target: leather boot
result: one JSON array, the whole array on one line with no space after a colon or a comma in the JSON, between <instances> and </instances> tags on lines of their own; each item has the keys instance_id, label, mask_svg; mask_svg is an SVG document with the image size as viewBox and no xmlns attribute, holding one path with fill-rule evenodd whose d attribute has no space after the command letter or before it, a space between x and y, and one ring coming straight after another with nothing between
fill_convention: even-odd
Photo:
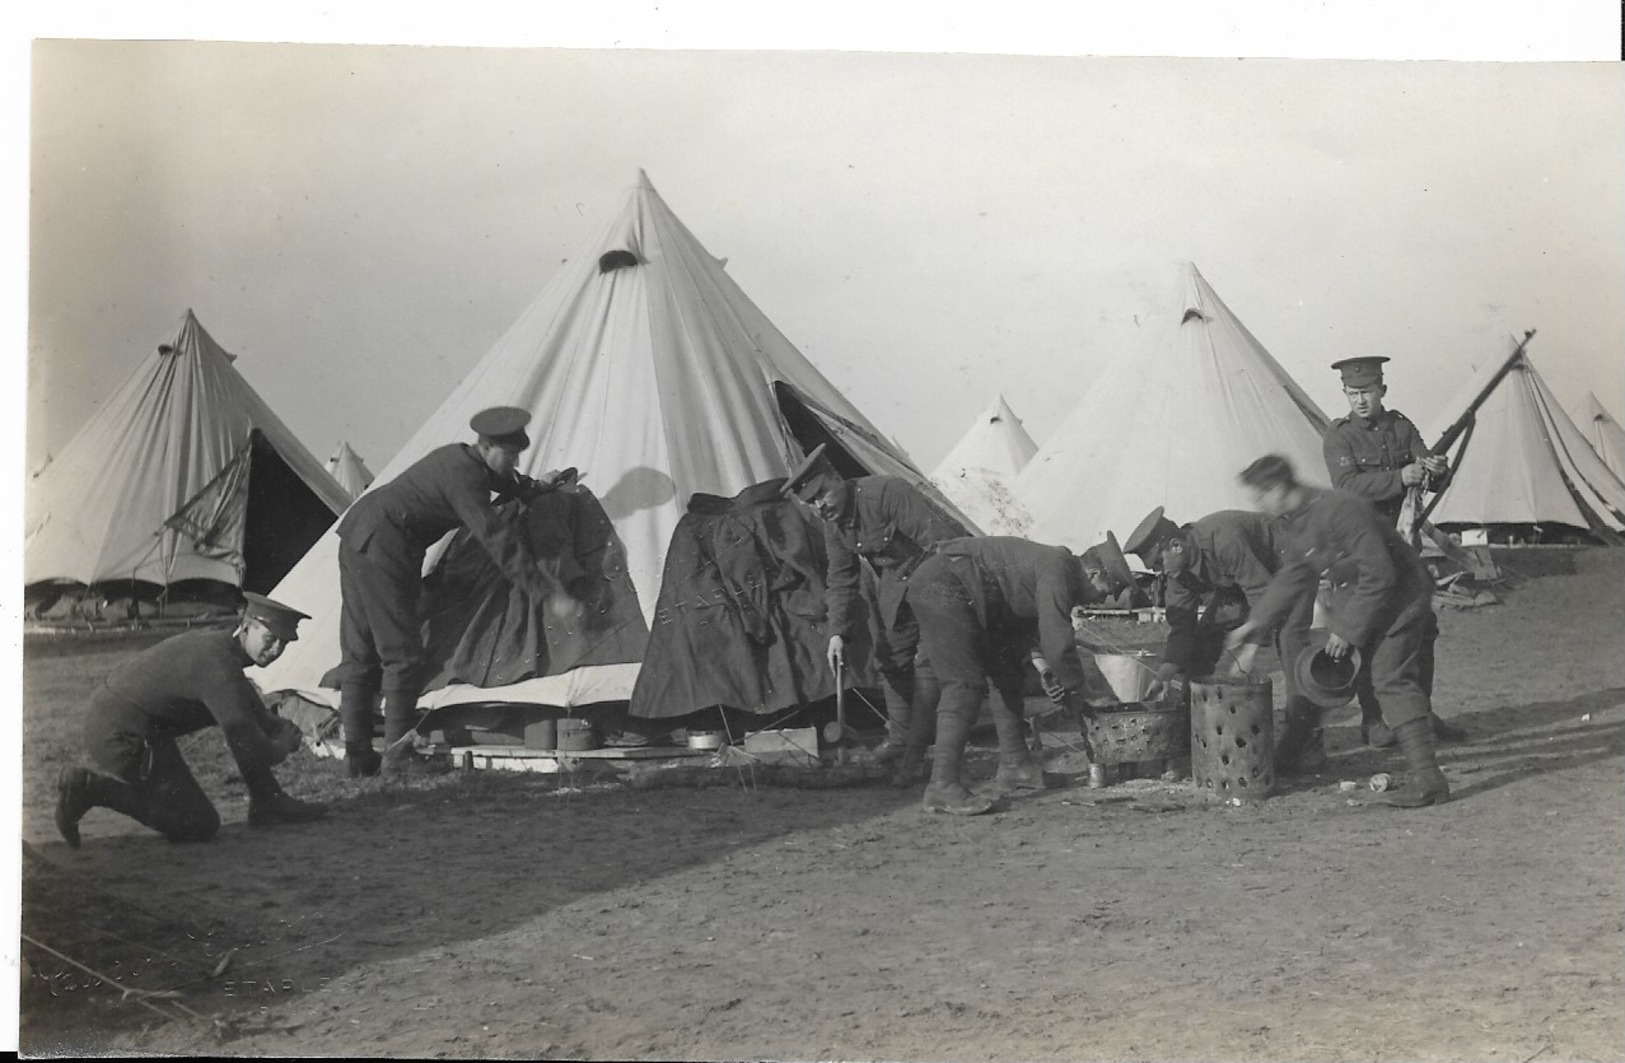
<instances>
[{"instance_id":1,"label":"leather boot","mask_svg":"<svg viewBox=\"0 0 1625 1063\"><path fill-rule=\"evenodd\" d=\"M964 748L975 714L979 708L984 691L966 683L945 683L937 717L937 739L933 752L932 777L925 790L922 805L924 811L964 815L976 815L990 811L996 802L991 798L973 794L960 783L960 766Z\"/></svg>"},{"instance_id":2,"label":"leather boot","mask_svg":"<svg viewBox=\"0 0 1625 1063\"><path fill-rule=\"evenodd\" d=\"M1026 754L1013 755L1001 753L999 764L995 778L980 791L989 796L1012 796L1021 792L1043 791L1046 785L1042 766Z\"/></svg>"},{"instance_id":3,"label":"leather boot","mask_svg":"<svg viewBox=\"0 0 1625 1063\"><path fill-rule=\"evenodd\" d=\"M1433 736L1437 742L1463 742L1469 739L1469 733L1463 728L1446 722L1435 713L1429 716Z\"/></svg>"},{"instance_id":4,"label":"leather boot","mask_svg":"<svg viewBox=\"0 0 1625 1063\"><path fill-rule=\"evenodd\" d=\"M81 841L78 826L80 820L95 804L90 792L92 773L81 767L68 766L60 770L58 778L55 822L60 834L71 848L79 849Z\"/></svg>"},{"instance_id":5,"label":"leather boot","mask_svg":"<svg viewBox=\"0 0 1625 1063\"><path fill-rule=\"evenodd\" d=\"M923 748L913 746L904 749L890 780L890 786L899 789L908 789L926 780L927 772Z\"/></svg>"},{"instance_id":6,"label":"leather boot","mask_svg":"<svg viewBox=\"0 0 1625 1063\"><path fill-rule=\"evenodd\" d=\"M906 755L906 746L903 742L895 741L889 735L884 741L868 753L864 759L871 765L880 766L899 761Z\"/></svg>"},{"instance_id":7,"label":"leather boot","mask_svg":"<svg viewBox=\"0 0 1625 1063\"><path fill-rule=\"evenodd\" d=\"M1402 808L1418 808L1440 803L1448 799L1449 789L1447 779L1437 765L1433 738L1429 719L1410 720L1394 729L1410 769L1405 784L1396 789L1387 791L1378 799L1384 804Z\"/></svg>"},{"instance_id":8,"label":"leather boot","mask_svg":"<svg viewBox=\"0 0 1625 1063\"><path fill-rule=\"evenodd\" d=\"M349 778L357 778L375 776L379 773L382 759L379 753L374 750L370 742L359 744L347 742L345 759Z\"/></svg>"},{"instance_id":9,"label":"leather boot","mask_svg":"<svg viewBox=\"0 0 1625 1063\"><path fill-rule=\"evenodd\" d=\"M341 686L340 715L342 724L347 772L350 778L373 776L379 772L380 757L373 748L375 691L366 685L357 683L345 683Z\"/></svg>"},{"instance_id":10,"label":"leather boot","mask_svg":"<svg viewBox=\"0 0 1625 1063\"><path fill-rule=\"evenodd\" d=\"M1284 774L1313 773L1323 767L1326 761L1323 734L1318 711L1309 703L1289 702L1284 716L1282 736L1274 751L1275 768Z\"/></svg>"}]
</instances>

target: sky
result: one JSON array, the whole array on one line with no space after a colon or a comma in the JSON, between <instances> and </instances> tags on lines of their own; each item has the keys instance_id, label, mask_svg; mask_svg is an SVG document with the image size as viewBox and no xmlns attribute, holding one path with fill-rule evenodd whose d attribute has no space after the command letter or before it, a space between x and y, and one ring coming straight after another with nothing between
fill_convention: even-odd
<instances>
[{"instance_id":1,"label":"sky","mask_svg":"<svg viewBox=\"0 0 1625 1063\"><path fill-rule=\"evenodd\" d=\"M1620 64L1126 58L812 52L745 52L50 40L32 48L26 466L33 470L58 450L191 307L246 378L321 460L343 440L379 469L536 296L554 268L596 238L624 202L639 169L769 318L884 431L929 471L1000 392L1041 444L1111 358L1134 347L1167 306L1181 261L1193 261L1240 319L1330 414L1345 411L1331 361L1355 354L1389 355L1390 404L1429 425L1472 369L1505 356L1511 335L1538 329L1531 356L1562 402L1576 407L1589 391L1625 414L1624 82Z\"/></svg>"}]
</instances>

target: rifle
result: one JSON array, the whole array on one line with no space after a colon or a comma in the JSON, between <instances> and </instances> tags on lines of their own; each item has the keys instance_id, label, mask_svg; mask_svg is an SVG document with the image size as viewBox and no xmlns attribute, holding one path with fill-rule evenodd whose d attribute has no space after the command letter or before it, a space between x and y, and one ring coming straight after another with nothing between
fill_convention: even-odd
<instances>
[{"instance_id":1,"label":"rifle","mask_svg":"<svg viewBox=\"0 0 1625 1063\"><path fill-rule=\"evenodd\" d=\"M1463 436L1469 434L1474 424L1476 412L1505 377L1523 359L1527 345L1537 331L1530 328L1516 345L1513 351L1469 404L1461 416L1444 431L1437 442L1429 451L1430 455L1444 455ZM1418 545L1419 531L1439 499L1438 494L1425 508L1422 504L1422 485L1408 487L1397 521L1397 527L1402 537L1413 546ZM1462 454L1458 454L1455 464L1459 466Z\"/></svg>"}]
</instances>

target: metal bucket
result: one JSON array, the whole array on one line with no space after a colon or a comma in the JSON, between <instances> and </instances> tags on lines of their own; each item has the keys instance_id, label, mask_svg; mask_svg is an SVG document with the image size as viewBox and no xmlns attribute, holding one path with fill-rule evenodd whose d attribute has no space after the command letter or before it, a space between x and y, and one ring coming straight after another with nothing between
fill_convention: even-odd
<instances>
[{"instance_id":1,"label":"metal bucket","mask_svg":"<svg viewBox=\"0 0 1625 1063\"><path fill-rule=\"evenodd\" d=\"M1273 690L1269 680L1209 677L1191 682L1191 747L1193 780L1201 792L1226 800L1259 801L1271 794L1275 780L1273 757Z\"/></svg>"},{"instance_id":2,"label":"metal bucket","mask_svg":"<svg viewBox=\"0 0 1625 1063\"><path fill-rule=\"evenodd\" d=\"M1120 654L1095 653L1092 660L1119 702L1129 704L1144 702L1146 693L1156 676L1157 657L1148 651Z\"/></svg>"},{"instance_id":3,"label":"metal bucket","mask_svg":"<svg viewBox=\"0 0 1625 1063\"><path fill-rule=\"evenodd\" d=\"M556 721L557 749L561 751L586 751L598 748L598 740L587 721L564 718Z\"/></svg>"}]
</instances>

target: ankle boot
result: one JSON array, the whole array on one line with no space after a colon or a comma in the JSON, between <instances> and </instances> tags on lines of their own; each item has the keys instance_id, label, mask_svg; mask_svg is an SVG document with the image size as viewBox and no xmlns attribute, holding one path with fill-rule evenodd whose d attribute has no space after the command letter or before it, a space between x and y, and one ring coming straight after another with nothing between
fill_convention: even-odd
<instances>
[{"instance_id":1,"label":"ankle boot","mask_svg":"<svg viewBox=\"0 0 1625 1063\"><path fill-rule=\"evenodd\" d=\"M904 749L890 780L890 786L899 789L909 789L925 780L927 774L923 747L910 746Z\"/></svg>"},{"instance_id":2,"label":"ankle boot","mask_svg":"<svg viewBox=\"0 0 1625 1063\"><path fill-rule=\"evenodd\" d=\"M997 802L990 796L974 794L958 783L942 784L933 781L926 787L922 807L925 812L939 812L957 815L977 815L991 811Z\"/></svg>"},{"instance_id":3,"label":"ankle boot","mask_svg":"<svg viewBox=\"0 0 1625 1063\"><path fill-rule=\"evenodd\" d=\"M1011 796L1021 792L1042 791L1045 787L1044 773L1040 764L1033 760L1029 754L1001 754L996 776L983 791L992 796Z\"/></svg>"},{"instance_id":4,"label":"ankle boot","mask_svg":"<svg viewBox=\"0 0 1625 1063\"><path fill-rule=\"evenodd\" d=\"M1285 715L1282 736L1275 749L1274 758L1276 769L1284 774L1311 773L1323 767L1326 761L1322 728L1318 719L1319 713L1311 704L1288 704Z\"/></svg>"},{"instance_id":5,"label":"ankle boot","mask_svg":"<svg viewBox=\"0 0 1625 1063\"><path fill-rule=\"evenodd\" d=\"M360 743L346 742L346 752L345 759L349 778L373 777L379 773L382 758L373 748L370 742Z\"/></svg>"},{"instance_id":6,"label":"ankle boot","mask_svg":"<svg viewBox=\"0 0 1625 1063\"><path fill-rule=\"evenodd\" d=\"M1392 807L1409 808L1425 807L1448 799L1449 789L1447 779L1437 765L1430 722L1426 717L1399 725L1395 732L1410 769L1405 783L1397 789L1385 792L1379 800Z\"/></svg>"},{"instance_id":7,"label":"ankle boot","mask_svg":"<svg viewBox=\"0 0 1625 1063\"><path fill-rule=\"evenodd\" d=\"M88 770L81 767L67 766L59 772L57 787L57 801L55 811L55 822L60 834L71 848L79 849L81 841L78 826L79 821L95 804L90 792L92 775Z\"/></svg>"}]
</instances>

